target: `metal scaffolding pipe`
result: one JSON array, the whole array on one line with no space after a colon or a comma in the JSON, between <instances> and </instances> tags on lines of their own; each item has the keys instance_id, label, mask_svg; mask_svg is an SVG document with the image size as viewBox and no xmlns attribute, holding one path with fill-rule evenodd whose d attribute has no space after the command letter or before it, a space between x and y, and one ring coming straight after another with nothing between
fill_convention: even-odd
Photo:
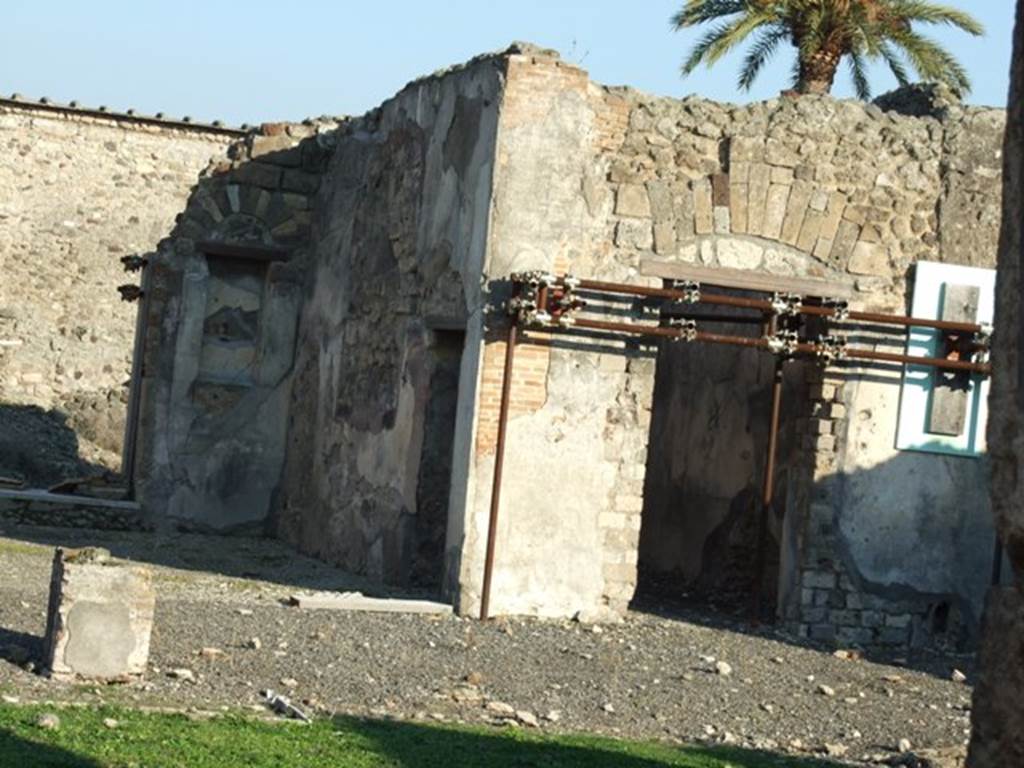
<instances>
[{"instance_id":1,"label":"metal scaffolding pipe","mask_svg":"<svg viewBox=\"0 0 1024 768\"><path fill-rule=\"evenodd\" d=\"M879 352L860 348L852 348L846 347L845 354L847 358L892 362L984 374L989 374L992 370L990 364L940 358L910 356L903 354ZM628 333L636 335L680 339L684 338L685 332L671 327L656 326L577 318L572 325L578 328ZM769 349L769 339L728 335L697 331L691 340L702 342L717 343L738 346ZM801 341L793 346L793 354L816 356L818 352L816 345Z\"/></svg>"},{"instance_id":2,"label":"metal scaffolding pipe","mask_svg":"<svg viewBox=\"0 0 1024 768\"><path fill-rule=\"evenodd\" d=\"M490 507L480 611L480 620L486 620L489 615L490 596L494 562L498 518L508 418L509 412L515 347L517 339L517 324L513 319L508 328L500 404Z\"/></svg>"},{"instance_id":3,"label":"metal scaffolding pipe","mask_svg":"<svg viewBox=\"0 0 1024 768\"><path fill-rule=\"evenodd\" d=\"M980 324L949 321L850 310L845 316L850 320L886 325L925 327L940 330L968 333L980 333L983 329ZM686 292L678 290L581 279L578 283L578 289L677 300L687 300ZM701 291L699 299L695 303L772 311L772 302L767 300L705 293ZM833 307L801 304L796 311L801 314L830 318L836 316L837 310Z\"/></svg>"}]
</instances>

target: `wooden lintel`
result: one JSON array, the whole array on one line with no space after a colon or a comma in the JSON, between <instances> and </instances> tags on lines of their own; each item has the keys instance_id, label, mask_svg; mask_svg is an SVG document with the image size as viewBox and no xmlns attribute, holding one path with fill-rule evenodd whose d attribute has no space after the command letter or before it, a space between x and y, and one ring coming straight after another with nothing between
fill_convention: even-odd
<instances>
[{"instance_id":1,"label":"wooden lintel","mask_svg":"<svg viewBox=\"0 0 1024 768\"><path fill-rule=\"evenodd\" d=\"M640 273L645 276L657 277L668 280L687 280L697 282L702 285L770 293L778 292L793 293L808 297L848 299L853 296L853 287L849 283L817 279L779 276L757 271L712 267L654 259L641 259Z\"/></svg>"}]
</instances>

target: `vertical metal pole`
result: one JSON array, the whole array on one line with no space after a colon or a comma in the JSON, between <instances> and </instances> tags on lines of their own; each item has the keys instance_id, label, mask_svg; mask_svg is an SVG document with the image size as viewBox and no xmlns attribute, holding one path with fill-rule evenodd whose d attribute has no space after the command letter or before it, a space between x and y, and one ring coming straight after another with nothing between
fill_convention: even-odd
<instances>
[{"instance_id":1,"label":"vertical metal pole","mask_svg":"<svg viewBox=\"0 0 1024 768\"><path fill-rule=\"evenodd\" d=\"M516 318L511 319L507 337L502 388L499 412L498 428L487 539L480 612L480 620L486 620L489 615L490 594L494 560L501 486L512 380L514 355L517 333Z\"/></svg>"},{"instance_id":2,"label":"vertical metal pole","mask_svg":"<svg viewBox=\"0 0 1024 768\"><path fill-rule=\"evenodd\" d=\"M772 388L772 401L766 462L762 490L762 501L758 525L757 546L752 596L752 619L755 624L760 621L762 609L762 579L765 563L768 516L772 511L774 495L774 479L781 405L784 359L776 358Z\"/></svg>"}]
</instances>

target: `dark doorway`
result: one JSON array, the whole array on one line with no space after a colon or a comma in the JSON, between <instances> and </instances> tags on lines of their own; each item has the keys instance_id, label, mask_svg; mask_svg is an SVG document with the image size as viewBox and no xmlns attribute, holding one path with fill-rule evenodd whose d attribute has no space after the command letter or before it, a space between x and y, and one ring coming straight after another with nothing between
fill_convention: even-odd
<instances>
[{"instance_id":1,"label":"dark doorway","mask_svg":"<svg viewBox=\"0 0 1024 768\"><path fill-rule=\"evenodd\" d=\"M769 432L772 388L776 358L765 351L718 344L663 341L658 354L639 549L638 604L709 606L732 613L747 613L755 604L755 583L759 592L760 618L770 620L775 614L780 566L780 544L789 477L798 449L797 421L806 401L803 362L785 362L774 505L767 519L760 555L762 491ZM744 323L701 323L702 328L732 335L758 336L763 330L755 317Z\"/></svg>"},{"instance_id":2,"label":"dark doorway","mask_svg":"<svg viewBox=\"0 0 1024 768\"><path fill-rule=\"evenodd\" d=\"M433 338L430 350L430 380L423 432L423 442L418 473L415 525L415 547L410 580L414 586L440 591L444 566L444 552L452 469L452 457L458 402L460 368L466 333L462 330L437 329L432 331Z\"/></svg>"}]
</instances>

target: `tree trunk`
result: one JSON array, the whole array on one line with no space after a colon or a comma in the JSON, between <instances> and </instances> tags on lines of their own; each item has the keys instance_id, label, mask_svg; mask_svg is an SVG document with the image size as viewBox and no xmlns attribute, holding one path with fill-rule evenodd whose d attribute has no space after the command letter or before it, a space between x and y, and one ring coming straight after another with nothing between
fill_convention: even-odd
<instances>
[{"instance_id":1,"label":"tree trunk","mask_svg":"<svg viewBox=\"0 0 1024 768\"><path fill-rule=\"evenodd\" d=\"M992 351L993 374L989 408L988 445L991 468L991 497L999 535L1012 568L1004 569L1003 586L991 590L986 603L980 658L980 675L974 691L971 714L973 727L968 763L971 768L1001 768L1024 765L1024 458L1019 445L1024 419L1024 282L1021 275L1024 262L1024 225L1020 216L1024 201L1024 0L1018 2L1005 144L1003 182L1003 216L998 258L996 312L1001 333Z\"/></svg>"},{"instance_id":2,"label":"tree trunk","mask_svg":"<svg viewBox=\"0 0 1024 768\"><path fill-rule=\"evenodd\" d=\"M796 86L796 91L802 94L826 94L831 91L841 59L841 51L824 48L805 58L801 58Z\"/></svg>"}]
</instances>

